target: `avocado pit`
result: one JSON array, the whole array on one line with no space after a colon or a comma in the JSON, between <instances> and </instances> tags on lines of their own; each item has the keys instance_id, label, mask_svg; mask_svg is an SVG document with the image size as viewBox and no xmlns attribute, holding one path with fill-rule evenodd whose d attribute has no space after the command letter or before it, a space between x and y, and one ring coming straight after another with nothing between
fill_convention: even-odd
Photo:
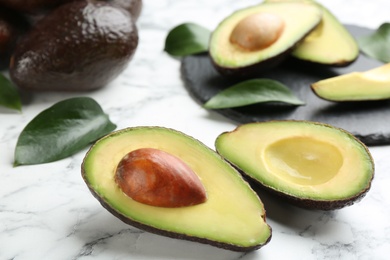
<instances>
[{"instance_id":1,"label":"avocado pit","mask_svg":"<svg viewBox=\"0 0 390 260\"><path fill-rule=\"evenodd\" d=\"M279 38L283 31L284 27L284 20L279 16L271 13L259 12L248 16L241 20L235 27L232 32L230 36L230 41L234 44L236 44L242 48L250 51L254 51L263 49L273 44Z\"/></svg>"},{"instance_id":2,"label":"avocado pit","mask_svg":"<svg viewBox=\"0 0 390 260\"><path fill-rule=\"evenodd\" d=\"M115 179L117 184L124 193L135 201L152 206L173 208L191 206L203 203L207 200L207 195L204 187L196 173L184 162L179 158L161 150L150 148L140 148L125 155L119 163L116 172Z\"/></svg>"}]
</instances>

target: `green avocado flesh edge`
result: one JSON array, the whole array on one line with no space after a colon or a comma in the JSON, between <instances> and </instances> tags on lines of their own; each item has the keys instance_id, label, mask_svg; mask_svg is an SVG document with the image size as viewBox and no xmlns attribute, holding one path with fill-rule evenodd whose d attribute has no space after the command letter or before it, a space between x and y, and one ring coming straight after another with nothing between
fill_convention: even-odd
<instances>
[{"instance_id":1,"label":"green avocado flesh edge","mask_svg":"<svg viewBox=\"0 0 390 260\"><path fill-rule=\"evenodd\" d=\"M265 211L262 203L257 195L243 179L240 174L216 153L197 140L175 130L157 127L134 127L115 132L103 138L93 145L84 160L82 168L83 177L87 184L109 207L130 220L152 228L190 237L194 237L206 240L244 248L254 247L267 243L271 235L271 230L265 221ZM207 192L207 202L198 205L179 208L167 208L150 206L134 201L121 191L114 180L116 167L121 159L128 153L133 150L145 147L159 149L178 157L189 166L199 177Z\"/></svg>"},{"instance_id":2,"label":"green avocado flesh edge","mask_svg":"<svg viewBox=\"0 0 390 260\"><path fill-rule=\"evenodd\" d=\"M321 11L317 6L310 4L291 2L285 2L281 3L264 3L237 11L232 14L221 22L213 32L210 41L210 55L214 62L221 67L232 68L244 67L258 63L262 61L271 59L290 50L320 22L321 18ZM237 45L230 42L230 37L231 33L237 24L244 18L250 15L261 12L275 14L284 20L284 28L278 40L268 47L260 50L252 51L245 50Z\"/></svg>"},{"instance_id":3,"label":"green avocado flesh edge","mask_svg":"<svg viewBox=\"0 0 390 260\"><path fill-rule=\"evenodd\" d=\"M312 84L311 88L316 95L324 99L337 102L348 101L358 101L381 100L390 99L390 63L389 63L364 72L353 72L319 81Z\"/></svg>"},{"instance_id":4,"label":"green avocado flesh edge","mask_svg":"<svg viewBox=\"0 0 390 260\"><path fill-rule=\"evenodd\" d=\"M323 10L323 17L321 22L317 28L306 37L292 53L292 56L301 59L323 64L336 65L348 64L356 60L359 54L359 48L357 43L353 36L348 31L338 20L335 16L324 7L319 4L317 5Z\"/></svg>"},{"instance_id":5,"label":"green avocado flesh edge","mask_svg":"<svg viewBox=\"0 0 390 260\"><path fill-rule=\"evenodd\" d=\"M374 166L372 158L367 148L351 134L343 130L323 124L306 121L272 121L261 123L253 123L240 126L233 131L221 134L216 141L216 150L224 157L262 185L272 189L278 193L284 194L301 199L307 199L315 201L342 201L356 196L369 188L374 172Z\"/></svg>"},{"instance_id":6,"label":"green avocado flesh edge","mask_svg":"<svg viewBox=\"0 0 390 260\"><path fill-rule=\"evenodd\" d=\"M322 64L333 65L347 65L356 60L359 54L359 48L356 40L339 20L324 6L314 0L268 0L265 2L297 2L314 4L320 8L322 12L322 19L319 25L308 35L305 38L293 51L291 55L299 59Z\"/></svg>"}]
</instances>

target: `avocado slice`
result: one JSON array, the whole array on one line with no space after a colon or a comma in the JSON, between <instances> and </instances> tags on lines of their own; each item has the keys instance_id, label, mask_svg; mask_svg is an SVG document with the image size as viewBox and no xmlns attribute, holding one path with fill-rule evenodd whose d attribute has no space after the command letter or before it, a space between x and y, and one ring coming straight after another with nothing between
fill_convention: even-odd
<instances>
[{"instance_id":1,"label":"avocado slice","mask_svg":"<svg viewBox=\"0 0 390 260\"><path fill-rule=\"evenodd\" d=\"M326 100L338 102L351 101L362 101L383 100L390 99L390 63L389 63L364 72L353 72L338 76L333 77L316 82L311 85L312 91L319 97Z\"/></svg>"},{"instance_id":2,"label":"avocado slice","mask_svg":"<svg viewBox=\"0 0 390 260\"><path fill-rule=\"evenodd\" d=\"M291 55L298 59L319 64L343 67L347 66L356 60L359 54L359 48L356 40L339 20L326 7L314 0L267 0L267 2L303 2L315 4L322 10L322 19L319 25L295 48Z\"/></svg>"},{"instance_id":3,"label":"avocado slice","mask_svg":"<svg viewBox=\"0 0 390 260\"><path fill-rule=\"evenodd\" d=\"M210 39L209 54L215 67L222 75L240 77L249 77L257 75L262 71L274 67L282 62L299 42L321 22L322 12L316 5L296 2L281 2L279 3L264 3L254 6L236 11L221 22L213 32Z\"/></svg>"},{"instance_id":4,"label":"avocado slice","mask_svg":"<svg viewBox=\"0 0 390 260\"><path fill-rule=\"evenodd\" d=\"M223 133L217 137L215 145L218 153L238 168L245 174L267 190L298 206L310 209L329 210L338 209L352 204L362 198L370 188L374 173L374 165L373 160L367 147L351 134L343 130L330 125L308 121L271 121L245 124L238 127L233 131Z\"/></svg>"},{"instance_id":5,"label":"avocado slice","mask_svg":"<svg viewBox=\"0 0 390 260\"><path fill-rule=\"evenodd\" d=\"M128 128L111 133L96 142L87 153L82 164L82 176L91 192L108 211L126 223L147 231L165 236L204 243L234 251L248 251L257 249L266 244L271 239L271 229L265 221L265 212L263 204L257 195L242 177L239 172L224 160L215 152L197 140L176 130L160 127L140 127ZM158 149L177 157L194 171L203 185L207 194L207 200L195 205L180 207L163 207L146 204L135 200L125 194L116 182L115 178L118 165L127 153L146 148Z\"/></svg>"}]
</instances>

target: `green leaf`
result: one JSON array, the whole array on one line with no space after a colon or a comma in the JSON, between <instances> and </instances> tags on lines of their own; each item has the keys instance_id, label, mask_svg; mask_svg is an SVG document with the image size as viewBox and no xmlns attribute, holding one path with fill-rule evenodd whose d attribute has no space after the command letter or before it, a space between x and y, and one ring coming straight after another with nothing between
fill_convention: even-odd
<instances>
[{"instance_id":1,"label":"green leaf","mask_svg":"<svg viewBox=\"0 0 390 260\"><path fill-rule=\"evenodd\" d=\"M205 103L203 107L210 109L217 109L238 107L265 102L281 102L293 105L302 105L305 103L295 97L289 88L279 82L269 79L251 79L237 84L220 92Z\"/></svg>"},{"instance_id":2,"label":"green leaf","mask_svg":"<svg viewBox=\"0 0 390 260\"><path fill-rule=\"evenodd\" d=\"M211 32L207 29L203 27L193 23L184 23L172 29L168 34L166 38L165 43L164 51L173 56L183 56L207 52L208 48L209 40Z\"/></svg>"},{"instance_id":3,"label":"green leaf","mask_svg":"<svg viewBox=\"0 0 390 260\"><path fill-rule=\"evenodd\" d=\"M21 99L17 90L11 81L9 81L6 77L1 74L0 75L0 106L6 107L15 110L21 111L22 109Z\"/></svg>"},{"instance_id":4,"label":"green leaf","mask_svg":"<svg viewBox=\"0 0 390 260\"><path fill-rule=\"evenodd\" d=\"M364 54L370 57L386 63L390 62L390 23L383 23L375 32L367 36L361 37L358 39L358 43L361 50Z\"/></svg>"},{"instance_id":5,"label":"green leaf","mask_svg":"<svg viewBox=\"0 0 390 260\"><path fill-rule=\"evenodd\" d=\"M112 123L96 101L87 97L78 97L61 101L38 114L23 130L18 139L15 151L15 157L14 166L46 163L56 161L70 156L81 150L104 135L114 130L117 126Z\"/></svg>"}]
</instances>

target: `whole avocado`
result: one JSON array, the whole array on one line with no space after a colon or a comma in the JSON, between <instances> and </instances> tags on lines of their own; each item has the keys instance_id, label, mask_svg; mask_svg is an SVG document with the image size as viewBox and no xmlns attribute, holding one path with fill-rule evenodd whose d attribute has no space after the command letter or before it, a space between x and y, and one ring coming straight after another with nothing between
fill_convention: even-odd
<instances>
[{"instance_id":1,"label":"whole avocado","mask_svg":"<svg viewBox=\"0 0 390 260\"><path fill-rule=\"evenodd\" d=\"M19 88L27 90L58 91L82 91L100 88L106 85L115 78L124 70L134 54L138 44L138 32L130 13L121 8L117 7L106 2L96 1L77 1L62 5L37 22L30 32L20 42L12 55L10 65L10 77Z\"/></svg>"}]
</instances>

